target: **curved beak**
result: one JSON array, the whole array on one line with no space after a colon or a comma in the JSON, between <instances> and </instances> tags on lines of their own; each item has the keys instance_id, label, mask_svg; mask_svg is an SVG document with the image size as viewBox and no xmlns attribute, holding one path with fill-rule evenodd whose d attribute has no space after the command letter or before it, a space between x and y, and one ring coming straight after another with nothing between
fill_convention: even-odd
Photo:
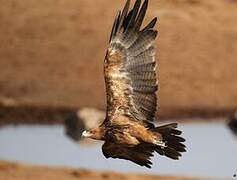
<instances>
[{"instance_id":1,"label":"curved beak","mask_svg":"<svg viewBox=\"0 0 237 180\"><path fill-rule=\"evenodd\" d=\"M82 137L88 137L93 136L91 135L93 134L88 131L84 130L82 133Z\"/></svg>"}]
</instances>

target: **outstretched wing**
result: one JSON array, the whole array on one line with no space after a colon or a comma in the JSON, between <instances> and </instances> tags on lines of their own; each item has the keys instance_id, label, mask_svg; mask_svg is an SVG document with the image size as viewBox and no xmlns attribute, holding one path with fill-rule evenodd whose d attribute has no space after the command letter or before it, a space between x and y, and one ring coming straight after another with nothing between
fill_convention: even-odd
<instances>
[{"instance_id":1,"label":"outstretched wing","mask_svg":"<svg viewBox=\"0 0 237 180\"><path fill-rule=\"evenodd\" d=\"M154 119L156 110L157 102L156 92L157 90L157 82L155 70L156 65L155 58L155 50L153 46L153 42L157 35L157 31L152 28L156 25L157 18L155 18L145 27L141 30L141 26L148 6L148 0L145 0L141 7L141 0L136 0L132 10L129 11L130 0L128 0L122 12L119 11L115 19L110 38L110 42L105 59L104 69L107 95L107 116L122 115L128 115L133 117L138 120L151 121Z\"/></svg>"},{"instance_id":2,"label":"outstretched wing","mask_svg":"<svg viewBox=\"0 0 237 180\"><path fill-rule=\"evenodd\" d=\"M151 157L153 157L153 153L154 151L151 145L147 144L140 144L136 146L132 147L127 146L123 146L122 144L111 143L109 142L105 142L102 147L102 151L105 157L108 158L112 157L113 158L117 158L122 159L129 160L141 166L145 166L149 168L151 168L152 163L150 160Z\"/></svg>"}]
</instances>

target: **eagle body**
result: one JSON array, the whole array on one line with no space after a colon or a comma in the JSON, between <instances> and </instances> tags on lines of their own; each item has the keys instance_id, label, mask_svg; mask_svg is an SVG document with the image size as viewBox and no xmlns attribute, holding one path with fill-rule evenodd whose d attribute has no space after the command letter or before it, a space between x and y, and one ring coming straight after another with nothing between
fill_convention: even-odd
<instances>
[{"instance_id":1,"label":"eagle body","mask_svg":"<svg viewBox=\"0 0 237 180\"><path fill-rule=\"evenodd\" d=\"M106 140L119 144L123 144L129 146L135 146L141 143L142 142L150 143L154 143L154 144L160 141L162 141L162 138L160 134L154 131L150 130L146 127L145 127L143 123L137 122L133 120L132 121L129 117L123 116L118 116L120 117L116 117L113 121L114 124L107 125L108 128L104 128L109 130L105 133L107 138ZM110 126L111 128L108 127Z\"/></svg>"},{"instance_id":2,"label":"eagle body","mask_svg":"<svg viewBox=\"0 0 237 180\"><path fill-rule=\"evenodd\" d=\"M129 160L137 164L150 168L152 164L150 160L154 152L168 157L173 159L177 159L181 156L181 152L185 152L184 138L180 137L182 132L176 129L178 124L174 123L156 127L152 123L156 118L157 96L158 84L156 76L156 69L155 50L153 43L157 35L157 31L153 29L158 18L155 18L143 28L141 28L142 23L145 16L148 5L148 0L145 0L141 6L141 0L136 0L132 9L129 11L130 0L127 1L122 11L119 11L115 19L112 30L108 47L104 61L104 74L106 89L107 106L106 111L106 116L104 121L99 127L83 132L83 136L105 141L102 147L102 152L106 158L116 158Z\"/></svg>"}]
</instances>

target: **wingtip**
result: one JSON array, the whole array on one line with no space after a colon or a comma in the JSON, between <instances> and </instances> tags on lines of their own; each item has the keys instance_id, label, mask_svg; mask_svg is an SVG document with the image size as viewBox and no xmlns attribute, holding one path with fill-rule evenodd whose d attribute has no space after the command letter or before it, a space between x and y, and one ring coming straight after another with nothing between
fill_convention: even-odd
<instances>
[{"instance_id":1,"label":"wingtip","mask_svg":"<svg viewBox=\"0 0 237 180\"><path fill-rule=\"evenodd\" d=\"M143 5L147 7L148 7L149 1L150 0L144 0L144 1Z\"/></svg>"},{"instance_id":2,"label":"wingtip","mask_svg":"<svg viewBox=\"0 0 237 180\"><path fill-rule=\"evenodd\" d=\"M142 5L139 11L139 13L137 17L136 16L135 29L138 30L139 30L141 26L145 16L148 6L148 0L145 0Z\"/></svg>"},{"instance_id":3,"label":"wingtip","mask_svg":"<svg viewBox=\"0 0 237 180\"><path fill-rule=\"evenodd\" d=\"M156 24L157 20L157 17L156 17L152 19L149 24L146 25L141 31L143 32L148 30L153 29Z\"/></svg>"}]
</instances>

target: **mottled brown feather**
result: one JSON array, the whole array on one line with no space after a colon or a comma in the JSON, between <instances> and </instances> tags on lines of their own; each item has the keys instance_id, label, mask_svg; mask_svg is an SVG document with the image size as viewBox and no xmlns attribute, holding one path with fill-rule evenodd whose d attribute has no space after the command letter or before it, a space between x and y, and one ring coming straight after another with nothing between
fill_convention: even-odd
<instances>
[{"instance_id":1,"label":"mottled brown feather","mask_svg":"<svg viewBox=\"0 0 237 180\"><path fill-rule=\"evenodd\" d=\"M128 14L129 0L126 4L121 16L116 16L111 35L110 42L106 55L104 63L104 71L106 88L107 102L107 116L106 121L110 121L112 123L115 116L123 116L125 115L142 122L151 121L155 118L155 114L157 105L157 101L156 92L158 88L155 69L156 65L155 56L155 50L153 46L153 42L157 36L157 31L153 30L154 25L154 19L146 29L140 30L148 5L148 1L145 0L141 8L140 9L141 4L140 0L136 0L133 8Z\"/></svg>"}]
</instances>

